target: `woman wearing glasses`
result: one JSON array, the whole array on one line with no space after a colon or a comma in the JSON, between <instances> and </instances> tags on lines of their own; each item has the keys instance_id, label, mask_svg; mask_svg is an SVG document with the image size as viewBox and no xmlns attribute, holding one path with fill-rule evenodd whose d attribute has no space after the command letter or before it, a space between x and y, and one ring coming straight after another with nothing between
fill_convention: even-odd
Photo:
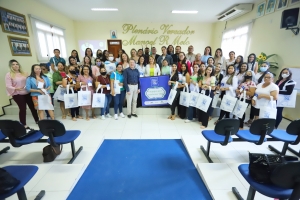
<instances>
[{"instance_id":1,"label":"woman wearing glasses","mask_svg":"<svg viewBox=\"0 0 300 200\"><path fill-rule=\"evenodd\" d=\"M268 105L269 101L273 100L275 104L278 97L279 90L278 86L274 83L273 82L273 75L271 72L267 72L264 77L264 82L257 85L257 87L255 91L255 94L252 100L252 105L255 107L254 112L254 120L258 119L259 117L260 108L264 107L264 106Z\"/></svg>"}]
</instances>

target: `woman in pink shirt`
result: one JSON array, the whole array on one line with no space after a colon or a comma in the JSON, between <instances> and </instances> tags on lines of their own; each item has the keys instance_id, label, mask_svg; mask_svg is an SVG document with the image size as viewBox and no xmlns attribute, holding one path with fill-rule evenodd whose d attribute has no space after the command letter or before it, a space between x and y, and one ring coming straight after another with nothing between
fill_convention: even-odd
<instances>
[{"instance_id":1,"label":"woman in pink shirt","mask_svg":"<svg viewBox=\"0 0 300 200\"><path fill-rule=\"evenodd\" d=\"M81 75L78 76L78 79L77 84L79 84L81 86L86 86L88 87L88 91L91 91L91 96L94 92L93 81L93 77L92 72L89 66L85 65L82 68ZM89 120L89 110L93 109L92 110L92 116L95 120L96 118L96 114L95 116L94 110L91 105L87 106L82 106L86 113L86 120ZM86 90L86 87L82 87L81 90ZM92 100L92 97L91 98Z\"/></svg>"},{"instance_id":2,"label":"woman in pink shirt","mask_svg":"<svg viewBox=\"0 0 300 200\"><path fill-rule=\"evenodd\" d=\"M10 72L7 73L5 77L6 86L7 94L12 97L17 104L20 110L19 113L19 118L20 122L24 125L25 128L30 129L27 125L26 122L26 103L30 109L35 122L39 122L39 119L30 95L27 91L25 87L26 87L26 81L28 74L24 73L19 64L18 61L14 60L10 60L9 62Z\"/></svg>"},{"instance_id":3,"label":"woman in pink shirt","mask_svg":"<svg viewBox=\"0 0 300 200\"><path fill-rule=\"evenodd\" d=\"M188 71L190 73L188 74L193 74L193 69L191 67L191 62L188 60L187 60L185 55L184 52L180 52L179 55L179 60L177 64L178 68L177 68L179 73L180 71L181 73L181 67L183 63L185 63Z\"/></svg>"}]
</instances>

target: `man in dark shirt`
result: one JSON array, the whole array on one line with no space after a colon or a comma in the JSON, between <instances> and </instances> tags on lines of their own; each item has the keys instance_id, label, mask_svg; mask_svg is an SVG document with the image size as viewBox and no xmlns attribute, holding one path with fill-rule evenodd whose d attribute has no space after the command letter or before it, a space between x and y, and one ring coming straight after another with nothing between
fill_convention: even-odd
<instances>
[{"instance_id":1,"label":"man in dark shirt","mask_svg":"<svg viewBox=\"0 0 300 200\"><path fill-rule=\"evenodd\" d=\"M145 49L144 60L145 58L144 63L147 65L149 62L149 58L150 54L149 49L147 46Z\"/></svg>"},{"instance_id":2,"label":"man in dark shirt","mask_svg":"<svg viewBox=\"0 0 300 200\"><path fill-rule=\"evenodd\" d=\"M152 47L151 52L151 56L156 59L155 60L157 63L157 60L160 55L155 53L157 52L155 47Z\"/></svg>"},{"instance_id":3,"label":"man in dark shirt","mask_svg":"<svg viewBox=\"0 0 300 200\"><path fill-rule=\"evenodd\" d=\"M138 93L140 93L139 76L139 72L135 67L136 64L134 59L130 59L129 63L129 67L124 70L123 72L124 82L124 86L126 90L127 108L127 114L128 118L131 118L131 116L137 117L136 111L137 103Z\"/></svg>"},{"instance_id":4,"label":"man in dark shirt","mask_svg":"<svg viewBox=\"0 0 300 200\"><path fill-rule=\"evenodd\" d=\"M177 64L179 61L179 54L181 51L181 46L176 46L175 50L175 54L172 55L173 63Z\"/></svg>"}]
</instances>

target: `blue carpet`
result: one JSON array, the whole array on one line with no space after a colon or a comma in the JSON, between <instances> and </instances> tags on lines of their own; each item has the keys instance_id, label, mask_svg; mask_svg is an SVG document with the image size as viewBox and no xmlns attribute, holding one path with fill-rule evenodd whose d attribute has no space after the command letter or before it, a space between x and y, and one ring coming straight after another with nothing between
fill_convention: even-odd
<instances>
[{"instance_id":1,"label":"blue carpet","mask_svg":"<svg viewBox=\"0 0 300 200\"><path fill-rule=\"evenodd\" d=\"M208 200L212 199L209 194L186 150L181 140L104 140L104 141L75 187L69 196L67 200L117 200L121 199L124 200L128 199L133 200L151 200L170 199L174 200L178 199L183 200L189 199L196 200Z\"/></svg>"}]
</instances>

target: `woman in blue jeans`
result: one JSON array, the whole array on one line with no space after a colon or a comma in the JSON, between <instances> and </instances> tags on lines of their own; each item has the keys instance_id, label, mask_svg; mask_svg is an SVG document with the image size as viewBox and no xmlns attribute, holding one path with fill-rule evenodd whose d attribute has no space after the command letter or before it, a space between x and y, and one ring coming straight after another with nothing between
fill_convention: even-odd
<instances>
[{"instance_id":1,"label":"woman in blue jeans","mask_svg":"<svg viewBox=\"0 0 300 200\"><path fill-rule=\"evenodd\" d=\"M100 70L100 74L97 78L97 82L95 86L98 87L98 84L100 84L102 89L103 89L103 94L105 94L105 103L103 108L101 108L101 119L105 120L107 118L111 118L111 116L109 113L109 106L112 99L112 97L110 93L110 83L109 74L108 76L105 68L101 68ZM102 91L97 91L100 92Z\"/></svg>"},{"instance_id":2,"label":"woman in blue jeans","mask_svg":"<svg viewBox=\"0 0 300 200\"><path fill-rule=\"evenodd\" d=\"M122 110L123 109L123 105L126 93L125 88L124 90L123 84L124 78L122 72L123 66L120 64L118 64L116 70L116 72L112 73L111 73L110 77L111 95L113 96L114 102L114 110L115 114L114 116L115 120L118 120L118 108L119 110L120 115L123 119L125 117ZM115 84L118 84L120 87L120 92L118 92L114 89L116 89ZM120 93L118 94L115 93Z\"/></svg>"}]
</instances>

